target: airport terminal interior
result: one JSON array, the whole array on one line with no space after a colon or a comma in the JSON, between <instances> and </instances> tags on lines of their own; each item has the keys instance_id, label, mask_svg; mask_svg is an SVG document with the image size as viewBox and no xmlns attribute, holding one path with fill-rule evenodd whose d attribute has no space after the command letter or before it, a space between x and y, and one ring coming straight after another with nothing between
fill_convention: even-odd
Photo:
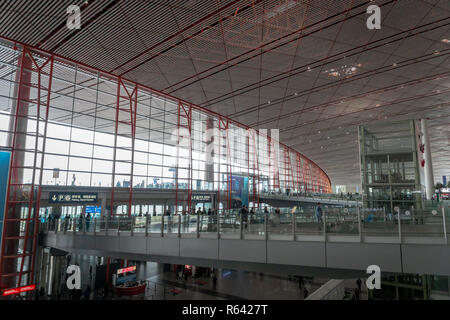
<instances>
[{"instance_id":1,"label":"airport terminal interior","mask_svg":"<svg viewBox=\"0 0 450 320\"><path fill-rule=\"evenodd\" d=\"M0 300L450 300L450 0L80 0L0 0Z\"/></svg>"}]
</instances>

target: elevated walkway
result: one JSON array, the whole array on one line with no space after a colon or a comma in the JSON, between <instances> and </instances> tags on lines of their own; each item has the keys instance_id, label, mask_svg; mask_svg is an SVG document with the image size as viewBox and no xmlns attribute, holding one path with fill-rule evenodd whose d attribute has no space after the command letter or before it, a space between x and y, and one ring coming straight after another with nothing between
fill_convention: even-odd
<instances>
[{"instance_id":1,"label":"elevated walkway","mask_svg":"<svg viewBox=\"0 0 450 320\"><path fill-rule=\"evenodd\" d=\"M358 213L360 219L349 214L337 217L335 212L325 212L323 224L316 222L311 213L288 214L279 216L258 214L249 217L247 224L237 215L205 216L180 216L170 217L154 216L110 219L110 220L93 219L87 224L83 224L82 220L49 222L42 223L43 245L86 254L179 264L188 264L262 272L332 277L336 279L344 277L358 277L364 275L369 265L378 265L383 273L398 273L450 275L450 250L446 225L448 214L442 208L442 214L434 217L423 211L421 219L411 221L379 220L375 219L368 222L363 213Z\"/></svg>"}]
</instances>

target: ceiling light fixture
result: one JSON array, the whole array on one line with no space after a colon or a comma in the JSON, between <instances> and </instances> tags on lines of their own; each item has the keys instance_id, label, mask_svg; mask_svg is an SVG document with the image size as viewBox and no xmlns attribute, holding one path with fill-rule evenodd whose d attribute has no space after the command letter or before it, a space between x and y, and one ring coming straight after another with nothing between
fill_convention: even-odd
<instances>
[{"instance_id":1,"label":"ceiling light fixture","mask_svg":"<svg viewBox=\"0 0 450 320\"><path fill-rule=\"evenodd\" d=\"M333 77L348 77L352 75L357 72L358 68L360 68L363 64L359 63L357 64L344 65L336 68L332 68L325 71L326 74Z\"/></svg>"}]
</instances>

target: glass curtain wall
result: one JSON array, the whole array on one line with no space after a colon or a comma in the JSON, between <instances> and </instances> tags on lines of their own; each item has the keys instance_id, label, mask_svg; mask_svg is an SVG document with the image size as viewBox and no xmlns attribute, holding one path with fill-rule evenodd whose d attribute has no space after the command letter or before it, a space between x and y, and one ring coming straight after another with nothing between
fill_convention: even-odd
<instances>
[{"instance_id":1,"label":"glass curtain wall","mask_svg":"<svg viewBox=\"0 0 450 320\"><path fill-rule=\"evenodd\" d=\"M378 122L359 126L360 149L362 182L365 196L365 207L384 208L389 212L394 212L394 208L407 209L413 208L418 209L422 208L422 200L423 190L420 164L418 160L418 149L416 136L417 132L414 120L391 122Z\"/></svg>"},{"instance_id":2,"label":"glass curtain wall","mask_svg":"<svg viewBox=\"0 0 450 320\"><path fill-rule=\"evenodd\" d=\"M274 157L274 140L262 130L258 133L218 115L209 112L198 107L155 92L148 88L107 75L55 57L51 82L50 101L42 175L42 185L130 188L149 188L174 189L178 178L178 189L207 190L227 190L232 175L249 176L250 192L290 190L329 193L331 189L330 181L325 173L309 159L289 148L280 145L278 154ZM16 75L18 60L22 52L21 47L14 51L10 44L4 43L0 45L0 147L8 147L8 134L14 134L8 126L11 116L11 109L15 99L14 90L17 85ZM30 134L26 139L23 183L29 183L32 179L32 155L36 151L33 138ZM212 122L215 149L213 154L208 152L206 139L207 121ZM32 132L37 120L31 111L28 117L28 132ZM38 61L43 60L45 54L30 50ZM36 107L36 102L29 101L30 110ZM213 180L205 179L212 169ZM180 105L191 110L188 116ZM32 83L37 81L33 70ZM274 159L279 166L273 166Z\"/></svg>"}]
</instances>

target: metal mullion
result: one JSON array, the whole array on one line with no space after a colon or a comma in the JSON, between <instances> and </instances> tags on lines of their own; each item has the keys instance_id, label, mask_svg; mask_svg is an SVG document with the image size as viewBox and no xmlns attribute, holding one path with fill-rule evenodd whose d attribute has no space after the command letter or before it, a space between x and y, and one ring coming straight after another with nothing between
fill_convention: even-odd
<instances>
[{"instance_id":1,"label":"metal mullion","mask_svg":"<svg viewBox=\"0 0 450 320\"><path fill-rule=\"evenodd\" d=\"M75 65L75 75L73 85L74 87L72 101L72 106L71 119L70 126L69 145L67 163L67 172L65 185L69 184L68 183L69 174L70 170L71 147L72 143L72 135L73 121L73 117L75 105L75 96L77 84L78 70L78 65Z\"/></svg>"},{"instance_id":2,"label":"metal mullion","mask_svg":"<svg viewBox=\"0 0 450 320\"><path fill-rule=\"evenodd\" d=\"M95 107L94 116L94 121L93 140L92 144L91 161L90 186L92 186L93 162L94 160L94 150L96 145L95 142L96 133L97 131L95 130L97 121L98 103L98 96L99 91L98 91L100 79L99 73L97 71L97 83L96 88L97 86L96 95Z\"/></svg>"},{"instance_id":3,"label":"metal mullion","mask_svg":"<svg viewBox=\"0 0 450 320\"><path fill-rule=\"evenodd\" d=\"M227 172L227 205L228 209L231 209L232 186L232 169L230 152L229 137L228 133L229 129L229 122L227 119L226 126L226 150L227 154L226 156L227 166L226 164Z\"/></svg>"},{"instance_id":4,"label":"metal mullion","mask_svg":"<svg viewBox=\"0 0 450 320\"><path fill-rule=\"evenodd\" d=\"M254 172L255 177L254 180L257 176L257 180L256 187L254 190L254 196L255 200L257 197L257 207L259 210L259 205L260 201L259 196L259 181L260 183L259 174L259 157L257 145L256 131L254 132L253 132L254 152L254 160L255 158L254 168L255 170L255 164L256 166L256 174L254 169Z\"/></svg>"},{"instance_id":5,"label":"metal mullion","mask_svg":"<svg viewBox=\"0 0 450 320\"><path fill-rule=\"evenodd\" d=\"M130 184L129 198L128 215L130 218L131 214L131 210L133 191L133 184L134 162L135 140L136 125L136 121L137 101L138 92L138 88L137 84L134 90L133 89L132 96L134 92L135 97L133 102L131 95L130 98L130 111L132 127L132 144L131 163ZM134 105L134 115L133 112L133 103ZM127 93L128 95L128 90Z\"/></svg>"},{"instance_id":6,"label":"metal mullion","mask_svg":"<svg viewBox=\"0 0 450 320\"><path fill-rule=\"evenodd\" d=\"M112 179L111 185L112 189L111 195L111 199L110 216L112 216L113 215L114 205L115 175L116 168L117 146L117 140L118 124L119 110L121 82L121 78L119 76L117 83L116 105L116 112L115 127L113 155Z\"/></svg>"},{"instance_id":7,"label":"metal mullion","mask_svg":"<svg viewBox=\"0 0 450 320\"><path fill-rule=\"evenodd\" d=\"M189 166L188 195L187 204L188 202L188 210L192 209L191 208L192 200L192 183L193 173L192 146L192 106L190 103L189 108L188 122L189 132Z\"/></svg>"},{"instance_id":8,"label":"metal mullion","mask_svg":"<svg viewBox=\"0 0 450 320\"><path fill-rule=\"evenodd\" d=\"M179 100L178 104L177 117L177 134L176 153L176 160L175 183L176 195L175 204L176 208L175 209L175 213L178 209L178 201L179 193L178 189L179 173L179 141L180 133L179 135L180 127L180 113L181 103Z\"/></svg>"}]
</instances>

